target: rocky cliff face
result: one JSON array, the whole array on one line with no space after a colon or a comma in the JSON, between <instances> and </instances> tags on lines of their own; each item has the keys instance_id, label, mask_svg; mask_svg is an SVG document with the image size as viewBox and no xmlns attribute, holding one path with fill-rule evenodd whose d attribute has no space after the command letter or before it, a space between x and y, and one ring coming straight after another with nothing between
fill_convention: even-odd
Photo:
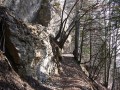
<instances>
[{"instance_id":1,"label":"rocky cliff face","mask_svg":"<svg viewBox=\"0 0 120 90\"><path fill-rule=\"evenodd\" d=\"M31 0L33 1L29 0L2 0L1 3L2 5L7 7L11 10L9 11L12 11L16 17L22 19L24 21L28 22L32 22L37 14L37 11L40 9L41 3L42 0Z\"/></svg>"},{"instance_id":2,"label":"rocky cliff face","mask_svg":"<svg viewBox=\"0 0 120 90\"><path fill-rule=\"evenodd\" d=\"M10 62L15 66L14 68L18 70L17 72L22 75L25 75L32 76L37 79L39 79L44 82L48 77L49 79L49 75L53 73L57 73L56 64L52 61L51 56L52 58L52 52L51 47L49 41L49 34L51 34L55 35L59 29L59 27L58 27L60 23L59 21L61 16L62 8L64 0L57 1L55 0L50 1L48 0L32 0L34 1L28 0L1 0L0 5L3 7L0 7L0 23L4 23L3 22L6 24L1 25L1 30L3 30L2 33L5 32L5 34L1 34L1 36L4 36L5 42L5 46L3 42L1 49L2 47L2 50L4 46L5 50L3 50L6 54L7 57L11 59Z\"/></svg>"},{"instance_id":3,"label":"rocky cliff face","mask_svg":"<svg viewBox=\"0 0 120 90\"><path fill-rule=\"evenodd\" d=\"M23 76L26 75L30 76L37 77L39 78L42 74L42 78L47 78L47 76L45 75L49 75L55 66L52 63L51 59L52 53L51 48L49 42L49 33L47 32L47 28L46 28L43 26L39 25L35 25L33 26L29 24L25 24L24 22L17 19L10 13L8 9L4 7L0 7L0 21L1 25L0 27L2 31L1 31L0 35L3 40L5 39L5 45L4 42L3 41L2 46L1 48L5 53L8 58L10 58L11 65L12 63L14 67L17 71L17 72ZM43 77L43 73L44 75L45 77ZM2 38L3 36L4 38Z\"/></svg>"}]
</instances>

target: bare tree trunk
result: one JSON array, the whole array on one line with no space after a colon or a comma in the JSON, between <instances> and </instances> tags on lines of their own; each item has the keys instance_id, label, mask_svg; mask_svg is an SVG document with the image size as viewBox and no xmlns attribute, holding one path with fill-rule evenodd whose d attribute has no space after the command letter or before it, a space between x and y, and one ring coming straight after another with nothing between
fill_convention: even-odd
<instances>
[{"instance_id":1,"label":"bare tree trunk","mask_svg":"<svg viewBox=\"0 0 120 90\"><path fill-rule=\"evenodd\" d=\"M84 39L83 41L84 37L84 27L83 27L81 40L80 49L80 62L82 58L83 48L83 43Z\"/></svg>"},{"instance_id":2,"label":"bare tree trunk","mask_svg":"<svg viewBox=\"0 0 120 90\"><path fill-rule=\"evenodd\" d=\"M77 3L76 8L76 15L75 28L75 45L74 56L76 60L77 62L78 60L79 65L81 61L80 60L80 51L79 53L80 49L80 46L79 48L80 42L79 44L80 40L80 23L79 16L80 18L79 13L79 3Z\"/></svg>"},{"instance_id":3,"label":"bare tree trunk","mask_svg":"<svg viewBox=\"0 0 120 90\"><path fill-rule=\"evenodd\" d=\"M56 63L58 71L59 74L60 72L60 64L62 60L62 58L61 54L62 50L58 45L57 40L56 42L53 36L52 38L51 34L49 37L51 46L52 48L53 56L52 60Z\"/></svg>"},{"instance_id":4,"label":"bare tree trunk","mask_svg":"<svg viewBox=\"0 0 120 90\"><path fill-rule=\"evenodd\" d=\"M106 10L105 8L103 12L104 16L104 23L105 35L105 40L104 53L104 63L105 61L104 66L104 85L106 88L108 84L107 79L107 33L106 22L105 18L106 20Z\"/></svg>"}]
</instances>

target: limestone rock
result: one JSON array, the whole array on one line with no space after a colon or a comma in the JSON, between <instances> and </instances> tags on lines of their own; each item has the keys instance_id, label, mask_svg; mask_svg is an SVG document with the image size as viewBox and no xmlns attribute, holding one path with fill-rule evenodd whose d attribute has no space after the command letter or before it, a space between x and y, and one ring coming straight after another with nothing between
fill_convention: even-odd
<instances>
[{"instance_id":1,"label":"limestone rock","mask_svg":"<svg viewBox=\"0 0 120 90\"><path fill-rule=\"evenodd\" d=\"M4 18L6 18L5 22L4 20L5 25L3 25L3 29L5 32L6 44L5 49L6 47L6 51L5 52L7 56L12 58L11 62L13 62L16 64L14 65L20 64L18 72L23 75L27 75L35 77L37 77L36 74L36 69L38 65L39 68L44 67L46 71L46 72L43 73L49 74L50 72L50 68L51 70L53 66L54 68L54 65L50 66L52 65L48 62L51 62L52 51L49 42L49 34L44 26L40 25L35 25L33 26L29 24L25 24L24 22L18 20L13 16L7 10L3 10L3 8L0 8L2 12L1 11L0 17L1 23ZM37 70L37 71L44 72L41 69L39 70Z\"/></svg>"},{"instance_id":2,"label":"limestone rock","mask_svg":"<svg viewBox=\"0 0 120 90\"><path fill-rule=\"evenodd\" d=\"M12 11L14 15L18 18L22 19L24 21L28 22L32 22L36 16L37 15L37 11L40 9L41 3L42 0L2 0L0 3L2 5L9 8L10 10L11 11Z\"/></svg>"}]
</instances>

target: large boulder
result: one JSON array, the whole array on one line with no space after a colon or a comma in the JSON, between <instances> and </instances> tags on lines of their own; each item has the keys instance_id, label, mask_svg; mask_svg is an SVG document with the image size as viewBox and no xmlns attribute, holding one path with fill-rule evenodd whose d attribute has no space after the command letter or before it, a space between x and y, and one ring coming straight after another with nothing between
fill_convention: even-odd
<instances>
[{"instance_id":1,"label":"large boulder","mask_svg":"<svg viewBox=\"0 0 120 90\"><path fill-rule=\"evenodd\" d=\"M9 61L2 51L0 49L0 90L51 90L51 89L41 85L40 83L33 78L29 76L26 76L24 79L19 76L13 69L9 62Z\"/></svg>"},{"instance_id":2,"label":"large boulder","mask_svg":"<svg viewBox=\"0 0 120 90\"><path fill-rule=\"evenodd\" d=\"M39 79L39 74L40 76L42 72L43 73L47 76L53 72L53 70L55 67L55 66L54 62L51 61L52 53L51 47L49 41L49 33L47 32L47 28L41 25L35 25L33 26L29 24L25 24L25 23L17 19L11 14L10 13L8 9L4 7L0 7L0 19L1 27L0 25L1 31L0 36L2 36L4 37L3 40L5 39L5 45L3 42L2 45L3 47L0 48L5 52L5 53L8 58L10 58L10 63L11 61L12 66L16 66L15 68L19 74L23 76L25 75L32 76L36 78L37 76ZM5 34L4 35L1 33L5 32ZM3 49L4 46L5 50Z\"/></svg>"}]
</instances>

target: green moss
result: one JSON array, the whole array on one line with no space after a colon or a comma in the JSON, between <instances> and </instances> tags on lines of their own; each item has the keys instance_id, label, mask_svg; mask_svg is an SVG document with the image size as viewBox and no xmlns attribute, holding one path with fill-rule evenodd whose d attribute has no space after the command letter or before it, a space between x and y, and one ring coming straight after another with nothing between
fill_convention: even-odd
<instances>
[{"instance_id":1,"label":"green moss","mask_svg":"<svg viewBox=\"0 0 120 90\"><path fill-rule=\"evenodd\" d=\"M90 48L88 47L83 47L83 52L87 54L91 53L90 52Z\"/></svg>"},{"instance_id":2,"label":"green moss","mask_svg":"<svg viewBox=\"0 0 120 90\"><path fill-rule=\"evenodd\" d=\"M53 6L57 7L55 8L60 8L60 3L59 2L55 2Z\"/></svg>"}]
</instances>

